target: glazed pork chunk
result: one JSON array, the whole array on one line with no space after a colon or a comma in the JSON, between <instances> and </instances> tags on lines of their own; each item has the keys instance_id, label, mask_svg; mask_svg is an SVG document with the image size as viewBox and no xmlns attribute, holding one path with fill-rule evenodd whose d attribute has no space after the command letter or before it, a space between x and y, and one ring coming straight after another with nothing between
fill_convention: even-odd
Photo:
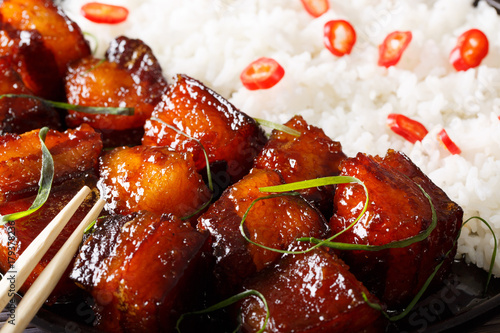
<instances>
[{"instance_id":1,"label":"glazed pork chunk","mask_svg":"<svg viewBox=\"0 0 500 333\"><path fill-rule=\"evenodd\" d=\"M0 136L0 205L14 199L34 195L38 190L38 184L41 172L41 145L39 137L39 130L34 130L20 135L10 134ZM51 130L47 133L45 144L51 153L54 161L54 184L57 185L69 179L78 177L88 174L95 174L98 163L98 158L102 150L102 142L99 134L86 124L80 127L62 132Z\"/></svg>"},{"instance_id":2,"label":"glazed pork chunk","mask_svg":"<svg viewBox=\"0 0 500 333\"><path fill-rule=\"evenodd\" d=\"M211 251L216 262L214 270L215 275L225 290L229 293L239 288L242 282L249 276L272 264L281 254L250 243L242 236L239 229L243 216L254 200L270 194L258 190L262 187L284 184L281 176L276 171L257 169L252 169L250 173L234 185L228 188L222 195L198 220L198 230L210 232L210 239ZM321 214L303 199L297 196L280 196L274 198L261 200L255 203L244 222L245 233L252 241L265 246L285 251L295 239L303 236L322 237L326 231L326 224Z\"/></svg>"},{"instance_id":3,"label":"glazed pork chunk","mask_svg":"<svg viewBox=\"0 0 500 333\"><path fill-rule=\"evenodd\" d=\"M380 312L370 307L365 301L362 294L366 295L370 302L379 303L377 299L359 282L344 263L331 251L326 248L318 248L306 253L296 254L286 254L275 264L258 273L244 284L244 290L258 290L265 298L269 308L270 318L264 332L327 332L332 333L339 332L360 332L368 328L372 332L376 331L375 327L380 326ZM244 332L256 332L264 326L266 311L260 299L254 295L243 300L241 304L241 316L242 328ZM308 243L294 244L289 250L297 251L304 250L313 245Z\"/></svg>"},{"instance_id":4,"label":"glazed pork chunk","mask_svg":"<svg viewBox=\"0 0 500 333\"><path fill-rule=\"evenodd\" d=\"M9 269L11 264L23 253L26 248L76 194L85 185L93 189L92 194L88 196L26 281L21 289L22 293L30 286L95 203L98 197L96 172L98 159L102 148L102 143L99 135L88 126L83 127L61 133L51 130L46 134L45 143L54 160L54 178L49 197L43 206L30 215L0 226L0 268L4 274ZM41 146L38 129L21 135L5 135L0 137L1 142L0 157L0 214L5 215L25 211L31 206L37 194L42 165ZM67 296L76 290L66 274L61 280L49 299L50 303L63 296Z\"/></svg>"},{"instance_id":5,"label":"glazed pork chunk","mask_svg":"<svg viewBox=\"0 0 500 333\"><path fill-rule=\"evenodd\" d=\"M462 224L463 211L416 166L402 153L389 150L385 157L374 157L359 153L355 158L349 158L343 162L341 175L353 176L363 181L368 189L369 201L368 210L356 225L338 237L335 241L358 244L381 245L410 238L426 231L432 220L432 210L429 201L424 194L423 189L432 199L432 203L437 214L437 226L427 238L403 248L386 249L381 251L342 251L342 257L357 277L384 302L391 306L406 305L419 291L436 266L444 260L445 262L434 279L434 283L438 283L446 277L456 250L454 243ZM338 185L334 200L335 213L329 223L333 233L339 232L352 223L361 212L365 198L364 189L359 185Z\"/></svg>"},{"instance_id":6,"label":"glazed pork chunk","mask_svg":"<svg viewBox=\"0 0 500 333\"><path fill-rule=\"evenodd\" d=\"M47 201L40 209L28 216L0 226L0 270L4 274L10 270L11 266L38 235L70 201L85 184L93 190L74 214L47 252L29 276L19 292L25 293L52 259L98 199L98 192L95 186L98 179L94 176L85 176L66 181L58 186L53 187ZM77 295L79 290L69 278L69 268L64 274L49 297L46 303L50 304L56 301L65 302ZM4 215L28 210L35 199L35 195L0 204L0 214Z\"/></svg>"},{"instance_id":7,"label":"glazed pork chunk","mask_svg":"<svg viewBox=\"0 0 500 333\"><path fill-rule=\"evenodd\" d=\"M177 75L175 82L171 85L168 92L154 110L152 116L162 121L151 119L146 122L145 133L142 143L146 145L157 146L168 146L178 151L192 153L197 167L201 171L206 165L202 145L207 152L209 163L221 163L225 165L222 169L227 172L230 181L223 181L224 176L214 177L217 184L222 183L221 188L240 179L250 170L254 158L267 140L263 131L260 127L252 118L240 111L221 96L198 81L185 75ZM174 127L182 133L172 130L166 124ZM185 136L186 134L200 141L200 143Z\"/></svg>"},{"instance_id":8,"label":"glazed pork chunk","mask_svg":"<svg viewBox=\"0 0 500 333\"><path fill-rule=\"evenodd\" d=\"M60 129L61 125L59 113L53 108L44 104L38 100L26 98L4 97L0 101L0 134L9 133L14 133L21 134L33 130L47 126L53 129ZM0 57L0 95L11 94L15 94L34 95L32 91L26 87L19 74L13 69L11 60L7 57Z\"/></svg>"},{"instance_id":9,"label":"glazed pork chunk","mask_svg":"<svg viewBox=\"0 0 500 333\"><path fill-rule=\"evenodd\" d=\"M101 158L100 165L100 176L99 187L106 204L105 208L108 212L126 215L130 213L145 210L159 214L166 213L172 213L179 217L184 217L196 213L204 204L210 200L210 193L201 176L196 170L191 154L176 152L167 147L136 146L116 148Z\"/></svg>"},{"instance_id":10,"label":"glazed pork chunk","mask_svg":"<svg viewBox=\"0 0 500 333\"><path fill-rule=\"evenodd\" d=\"M73 127L86 122L102 133L105 147L113 147L125 145L140 145L144 129L144 124L168 87L166 80L163 76L161 67L149 47L140 40L123 37L119 37L110 43L105 59L98 59L91 56L83 58L79 61L72 63L65 78L66 97L71 104L87 106L114 107L134 107L134 115L89 114L70 110L66 120L68 126Z\"/></svg>"},{"instance_id":11,"label":"glazed pork chunk","mask_svg":"<svg viewBox=\"0 0 500 333\"><path fill-rule=\"evenodd\" d=\"M274 170L279 171L287 183L295 182L323 177L334 176L340 174L340 162L347 157L342 151L341 144L330 139L320 128L310 125L300 116L295 116L284 125L300 132L300 136L296 136L274 129L269 140L256 158L254 164L255 168ZM312 203L326 216L331 216L334 188L332 186L305 189L300 191L304 198Z\"/></svg>"},{"instance_id":12,"label":"glazed pork chunk","mask_svg":"<svg viewBox=\"0 0 500 333\"><path fill-rule=\"evenodd\" d=\"M201 259L201 250L208 236L198 232L190 225L169 214L159 215L143 211L126 216L116 215L98 221L95 230L84 243L78 256L70 277L93 296L98 328L107 332L172 332L178 316L187 310L188 303L202 298L195 291L201 286L204 263Z\"/></svg>"},{"instance_id":13,"label":"glazed pork chunk","mask_svg":"<svg viewBox=\"0 0 500 333\"><path fill-rule=\"evenodd\" d=\"M0 55L5 55L11 57L15 68L21 76L26 86L35 94L42 97L55 100L64 100L64 90L63 79L69 63L86 56L90 55L90 48L79 27L67 17L59 7L51 0L5 0L0 3L0 38L2 42L0 48Z\"/></svg>"}]
</instances>

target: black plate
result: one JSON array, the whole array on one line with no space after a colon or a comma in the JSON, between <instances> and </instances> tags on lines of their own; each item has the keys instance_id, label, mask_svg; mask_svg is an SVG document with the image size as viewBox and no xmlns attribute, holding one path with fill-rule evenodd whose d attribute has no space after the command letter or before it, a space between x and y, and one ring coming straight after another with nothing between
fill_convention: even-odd
<instances>
[{"instance_id":1,"label":"black plate","mask_svg":"<svg viewBox=\"0 0 500 333\"><path fill-rule=\"evenodd\" d=\"M484 270L473 265L469 265L462 261L455 261L452 266L452 273L440 289L429 295L419 302L408 316L398 322L388 325L387 332L409 333L414 332L444 332L458 326L476 319L485 313L500 306L500 278L492 278L488 289L485 293L487 274ZM79 332L97 333L99 331L90 327L95 316L84 300L78 303L58 304L51 307L42 308L31 323L40 328L54 333Z\"/></svg>"}]
</instances>

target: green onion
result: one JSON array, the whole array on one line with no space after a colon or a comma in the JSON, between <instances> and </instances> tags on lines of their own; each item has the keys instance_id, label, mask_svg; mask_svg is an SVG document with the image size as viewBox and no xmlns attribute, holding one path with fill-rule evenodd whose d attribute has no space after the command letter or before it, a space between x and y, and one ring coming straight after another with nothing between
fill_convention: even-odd
<instances>
[{"instance_id":1,"label":"green onion","mask_svg":"<svg viewBox=\"0 0 500 333\"><path fill-rule=\"evenodd\" d=\"M37 100L48 106L80 112L92 114L101 114L120 115L124 115L129 116L134 114L134 108L130 107L97 107L77 105L62 102L52 101L41 98L37 96L25 94L4 94L0 95L0 99L5 97L12 98L28 98Z\"/></svg>"},{"instance_id":2,"label":"green onion","mask_svg":"<svg viewBox=\"0 0 500 333\"><path fill-rule=\"evenodd\" d=\"M420 185L417 185L422 191L424 195L428 200L431 206L432 218L431 223L425 231L413 236L406 239L392 242L382 245L376 245L354 244L335 242L331 242L330 239L326 240L321 240L313 238L302 238L298 240L302 241L307 241L325 246L332 248L343 250L355 250L376 251L380 251L385 249L394 248L401 248L409 246L414 243L422 241L430 235L437 225L437 215L434 206L430 197ZM335 238L336 236L332 237Z\"/></svg>"},{"instance_id":3,"label":"green onion","mask_svg":"<svg viewBox=\"0 0 500 333\"><path fill-rule=\"evenodd\" d=\"M90 68L86 70L82 73L78 74L81 76L85 76L86 75L97 68L101 65L107 60L105 59L100 59L98 63Z\"/></svg>"},{"instance_id":4,"label":"green onion","mask_svg":"<svg viewBox=\"0 0 500 333\"><path fill-rule=\"evenodd\" d=\"M359 221L366 211L368 206L369 200L368 192L365 184L355 177L345 176L332 176L330 177L326 177L280 185L264 187L258 188L262 192L277 192L277 193L255 199L249 206L243 216L239 228L242 237L248 242L265 249L268 250L284 254L295 254L306 253L314 249L323 245L327 242L332 240L355 225ZM257 201L273 198L284 195L299 195L299 193L290 191L299 190L314 187L339 184L345 184L347 183L357 183L363 186L366 196L366 198L363 209L357 218L345 229L326 240L318 240L317 244L303 251L288 251L269 247L255 242L248 238L244 230L244 223L251 209ZM299 238L298 241L313 241L317 239L313 238L307 238Z\"/></svg>"},{"instance_id":5,"label":"green onion","mask_svg":"<svg viewBox=\"0 0 500 333\"><path fill-rule=\"evenodd\" d=\"M31 214L40 208L47 200L51 189L54 176L54 162L51 154L45 144L45 140L49 127L44 127L39 131L39 136L41 144L42 156L42 161L41 176L39 182L39 186L38 193L30 208L28 210L1 216L0 225L2 225L7 222L16 220Z\"/></svg>"},{"instance_id":6,"label":"green onion","mask_svg":"<svg viewBox=\"0 0 500 333\"><path fill-rule=\"evenodd\" d=\"M266 299L261 293L256 290L247 290L224 300L203 310L186 313L182 314L178 320L176 324L176 328L177 332L181 333L180 326L181 323L187 315L196 315L205 314L221 309L237 302L245 298L253 295L259 297L262 301L266 310L266 315L265 320L263 326L257 333L262 333L265 329L269 320L270 315L269 310Z\"/></svg>"},{"instance_id":7,"label":"green onion","mask_svg":"<svg viewBox=\"0 0 500 333\"><path fill-rule=\"evenodd\" d=\"M151 120L159 122L165 126L179 134L197 142L201 147L203 151L205 159L207 171L208 185L209 189L213 192L213 186L211 174L209 161L207 153L202 143L197 139L192 137L181 131L177 128L171 125L156 117L152 117Z\"/></svg>"},{"instance_id":8,"label":"green onion","mask_svg":"<svg viewBox=\"0 0 500 333\"><path fill-rule=\"evenodd\" d=\"M291 135L298 137L302 134L298 131L285 125L280 124L276 123L266 120L258 118L254 118L255 121L259 124L263 126L278 130Z\"/></svg>"},{"instance_id":9,"label":"green onion","mask_svg":"<svg viewBox=\"0 0 500 333\"><path fill-rule=\"evenodd\" d=\"M96 52L98 47L98 40L96 36L95 35L88 32L83 32L83 35L86 36L90 37L94 42L94 47L91 51L91 54L94 55L95 55Z\"/></svg>"},{"instance_id":10,"label":"green onion","mask_svg":"<svg viewBox=\"0 0 500 333\"><path fill-rule=\"evenodd\" d=\"M492 276L492 274L493 268L495 263L497 252L497 247L498 245L496 236L492 228L487 221L482 218L477 216L473 216L468 219L463 223L462 227L471 220L473 219L477 219L484 223L489 229L493 237L494 241L494 246L489 268L487 280L484 292L485 294L487 290ZM455 241L455 242L459 240L460 233Z\"/></svg>"}]
</instances>

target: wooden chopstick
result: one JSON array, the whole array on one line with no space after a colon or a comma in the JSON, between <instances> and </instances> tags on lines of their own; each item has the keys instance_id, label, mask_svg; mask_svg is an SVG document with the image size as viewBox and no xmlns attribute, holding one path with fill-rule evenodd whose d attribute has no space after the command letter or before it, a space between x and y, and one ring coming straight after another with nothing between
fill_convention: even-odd
<instances>
[{"instance_id":1,"label":"wooden chopstick","mask_svg":"<svg viewBox=\"0 0 500 333\"><path fill-rule=\"evenodd\" d=\"M61 248L41 273L25 294L21 301L15 310L13 321L7 321L2 328L0 332L22 332L28 325L57 284L74 256L80 244L85 230L90 223L98 217L104 206L104 200L99 199ZM73 207L75 211L79 207Z\"/></svg>"},{"instance_id":2,"label":"wooden chopstick","mask_svg":"<svg viewBox=\"0 0 500 333\"><path fill-rule=\"evenodd\" d=\"M30 244L22 254L0 282L0 309L4 309L10 300L23 284L46 252L50 247L79 206L90 192L89 187L84 186L75 196L44 229ZM11 274L15 278L9 279ZM12 286L11 282L14 282Z\"/></svg>"}]
</instances>

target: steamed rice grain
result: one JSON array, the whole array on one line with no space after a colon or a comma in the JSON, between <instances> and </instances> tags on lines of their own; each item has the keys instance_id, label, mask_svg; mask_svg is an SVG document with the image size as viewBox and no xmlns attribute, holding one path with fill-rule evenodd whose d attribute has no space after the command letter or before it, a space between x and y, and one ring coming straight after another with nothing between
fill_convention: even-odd
<instances>
[{"instance_id":1,"label":"steamed rice grain","mask_svg":"<svg viewBox=\"0 0 500 333\"><path fill-rule=\"evenodd\" d=\"M464 209L465 217L480 216L491 223L496 235L500 236L500 135L500 16L483 1L474 9L471 0L376 1L372 0L330 1L331 10L316 20L306 13L299 0L197 0L185 1L161 0L109 0L108 3L126 6L130 11L129 20L116 26L94 24L84 19L79 12L84 0L64 0L63 9L85 30L97 38L97 56L102 56L110 40L120 35L142 39L151 47L161 64L167 79L178 73L184 73L201 81L228 99L243 111L252 116L282 123L299 113L311 124L322 127L329 136L341 142L346 155L353 156L359 151L383 156L389 147L403 151L439 186ZM490 44L489 54L478 68L457 73L449 63L448 56L459 35L470 28L480 28L488 37ZM477 220L473 220L464 227L458 246L459 255L464 255L466 260L484 268L488 268L494 245L493 238L487 227ZM262 56L272 57L286 69L285 77L273 89L258 91L245 90L239 80L240 72L248 63ZM332 19L346 19L355 27L358 39L350 55L339 58L334 56L323 46L322 33L324 23ZM413 39L398 65L387 69L377 66L378 46L387 34L395 30L412 31ZM422 141L412 144L393 133L385 124L389 113L402 113L424 124L430 132ZM444 127L462 151L461 155L452 155L441 146L435 136ZM500 276L500 256L494 266L494 273Z\"/></svg>"}]
</instances>

